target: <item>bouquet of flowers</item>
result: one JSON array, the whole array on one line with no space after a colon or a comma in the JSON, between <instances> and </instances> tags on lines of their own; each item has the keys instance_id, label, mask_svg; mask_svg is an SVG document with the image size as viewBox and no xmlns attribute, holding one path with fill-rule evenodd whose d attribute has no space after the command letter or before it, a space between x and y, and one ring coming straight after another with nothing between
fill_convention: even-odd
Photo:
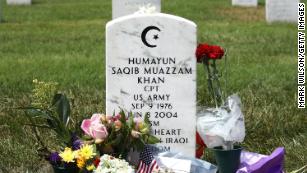
<instances>
[{"instance_id":1,"label":"bouquet of flowers","mask_svg":"<svg viewBox=\"0 0 307 173\"><path fill-rule=\"evenodd\" d=\"M204 44L199 44L196 51L197 62L203 63L207 73L208 89L215 103L215 108L208 108L201 112L197 122L197 130L207 147L214 149L219 168L219 172L223 173L230 172L235 172L239 164L241 148L240 146L234 146L234 143L243 142L245 135L244 117L241 108L241 102L239 97L235 94L224 99L219 79L221 76L217 67L217 61L223 57L225 53L223 49L219 46ZM227 165L223 163L233 163Z\"/></svg>"},{"instance_id":2,"label":"bouquet of flowers","mask_svg":"<svg viewBox=\"0 0 307 173\"><path fill-rule=\"evenodd\" d=\"M95 145L81 144L78 149L76 148L72 148L66 147L63 152L62 150L60 153L56 152L51 153L50 156L49 160L51 164L52 164L55 170L64 170L64 169L68 172L90 172L96 169L100 160L99 161L99 157L97 157L98 153L96 152Z\"/></svg>"},{"instance_id":3,"label":"bouquet of flowers","mask_svg":"<svg viewBox=\"0 0 307 173\"><path fill-rule=\"evenodd\" d=\"M140 117L136 117L131 114L126 115L122 110L119 114L111 116L102 114L93 114L91 118L83 120L81 127L86 135L87 142L94 143L97 145L97 148L101 153L113 155L112 156L125 158L130 150L134 149L141 152L146 144L154 144L160 141L157 138L150 134L150 123L147 115L144 120Z\"/></svg>"},{"instance_id":4,"label":"bouquet of flowers","mask_svg":"<svg viewBox=\"0 0 307 173\"><path fill-rule=\"evenodd\" d=\"M52 82L41 82L34 80L34 88L32 98L32 102L30 106L23 107L19 108L23 110L30 123L24 124L32 128L37 141L40 145L38 149L39 155L47 159L52 165L56 173L89 173L94 171L103 172L109 169L116 170L120 170L124 167L130 170L129 164L123 160L115 159L120 157L125 159L129 151L133 149L142 151L146 144L154 144L160 141L155 137L150 134L150 123L147 115L146 118L136 117L131 114L126 114L122 111L118 114L112 116L101 114L93 114L91 118L82 121L81 128L85 134L83 138L79 138L84 134L77 134L78 130L70 126L70 118L71 106L69 100L65 94L57 92L57 84ZM40 135L39 128L50 129L56 136L56 140L59 145L58 147L48 145ZM103 161L100 165L100 155ZM113 155L110 156L105 154Z\"/></svg>"}]
</instances>

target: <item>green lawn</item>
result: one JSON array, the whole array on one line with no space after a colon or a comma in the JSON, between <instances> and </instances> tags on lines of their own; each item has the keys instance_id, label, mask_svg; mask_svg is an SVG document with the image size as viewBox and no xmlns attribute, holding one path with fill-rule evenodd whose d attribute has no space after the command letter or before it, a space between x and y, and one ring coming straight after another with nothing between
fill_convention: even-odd
<instances>
[{"instance_id":1,"label":"green lawn","mask_svg":"<svg viewBox=\"0 0 307 173\"><path fill-rule=\"evenodd\" d=\"M6 6L4 0L0 0L4 21L0 26L0 171L4 168L10 172L24 172L28 169L34 173L43 163L36 155L36 144L33 136L28 127L22 126L25 122L21 112L11 108L29 104L32 87L32 80L36 78L45 81L54 81L59 83L61 90L69 94L73 101L73 115L77 122L82 117L86 117L95 112L104 112L105 104L105 23L111 19L111 0L33 0L33 6ZM194 21L198 26L198 41L221 45L228 49L228 61L230 66L228 87L229 93L237 93L241 96L246 120L247 136L243 144L247 150L268 154L279 146L284 146L286 150L286 170L289 172L300 168L307 164L307 109L303 110L296 109L297 73L297 45L296 40L297 30L295 24L269 24L265 23L264 1L262 0L257 8L246 8L232 7L229 0L162 0L162 12L181 16ZM200 106L209 104L204 71L201 64L198 68L198 102ZM48 141L52 142L54 135L44 131L42 133Z\"/></svg>"}]
</instances>

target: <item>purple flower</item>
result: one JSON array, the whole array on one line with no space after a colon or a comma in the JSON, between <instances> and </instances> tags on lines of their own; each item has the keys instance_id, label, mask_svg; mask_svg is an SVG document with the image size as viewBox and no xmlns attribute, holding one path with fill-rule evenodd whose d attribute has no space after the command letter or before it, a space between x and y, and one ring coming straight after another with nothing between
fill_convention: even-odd
<instances>
[{"instance_id":1,"label":"purple flower","mask_svg":"<svg viewBox=\"0 0 307 173\"><path fill-rule=\"evenodd\" d=\"M83 143L81 139L74 133L73 132L71 139L72 144L72 148L73 150L77 150L80 149L80 148Z\"/></svg>"},{"instance_id":2,"label":"purple flower","mask_svg":"<svg viewBox=\"0 0 307 173\"><path fill-rule=\"evenodd\" d=\"M74 140L72 144L72 148L73 150L77 150L80 149L82 144L83 144L82 140L78 139L76 140Z\"/></svg>"},{"instance_id":3,"label":"purple flower","mask_svg":"<svg viewBox=\"0 0 307 173\"><path fill-rule=\"evenodd\" d=\"M50 163L52 164L56 164L60 162L61 161L61 157L60 157L58 152L54 152L50 154L49 159Z\"/></svg>"}]
</instances>

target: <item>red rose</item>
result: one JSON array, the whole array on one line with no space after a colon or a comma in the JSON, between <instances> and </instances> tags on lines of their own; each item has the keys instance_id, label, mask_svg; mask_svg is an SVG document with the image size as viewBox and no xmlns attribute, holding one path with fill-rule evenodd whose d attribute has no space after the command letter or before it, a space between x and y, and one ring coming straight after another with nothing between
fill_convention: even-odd
<instances>
[{"instance_id":1,"label":"red rose","mask_svg":"<svg viewBox=\"0 0 307 173\"><path fill-rule=\"evenodd\" d=\"M211 47L210 45L210 50L208 54L207 55L208 58L211 59L221 59L224 55L224 50L219 46L212 45Z\"/></svg>"},{"instance_id":2,"label":"red rose","mask_svg":"<svg viewBox=\"0 0 307 173\"><path fill-rule=\"evenodd\" d=\"M210 51L210 46L207 44L199 44L197 47L196 54L197 62L202 62L203 58L208 55L208 54Z\"/></svg>"},{"instance_id":3,"label":"red rose","mask_svg":"<svg viewBox=\"0 0 307 173\"><path fill-rule=\"evenodd\" d=\"M95 166L97 168L100 162L100 158L96 158L93 162L93 163Z\"/></svg>"},{"instance_id":4,"label":"red rose","mask_svg":"<svg viewBox=\"0 0 307 173\"><path fill-rule=\"evenodd\" d=\"M196 132L196 141L197 147L196 154L196 158L201 158L201 157L203 154L204 150L206 147L205 143L204 142L200 136L198 132Z\"/></svg>"}]
</instances>

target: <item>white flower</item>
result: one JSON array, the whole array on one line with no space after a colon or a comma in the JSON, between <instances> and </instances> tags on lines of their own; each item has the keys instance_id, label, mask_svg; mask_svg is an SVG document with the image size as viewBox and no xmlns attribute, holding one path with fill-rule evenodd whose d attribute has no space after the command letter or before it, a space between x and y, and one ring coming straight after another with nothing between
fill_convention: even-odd
<instances>
[{"instance_id":1,"label":"white flower","mask_svg":"<svg viewBox=\"0 0 307 173\"><path fill-rule=\"evenodd\" d=\"M124 160L120 159L118 159L109 155L105 154L100 158L100 162L97 168L94 172L95 173L134 173L134 171L132 167Z\"/></svg>"},{"instance_id":2,"label":"white flower","mask_svg":"<svg viewBox=\"0 0 307 173\"><path fill-rule=\"evenodd\" d=\"M144 6L140 6L138 11L134 13L137 14L150 14L157 13L157 10L155 6L149 3Z\"/></svg>"}]
</instances>

